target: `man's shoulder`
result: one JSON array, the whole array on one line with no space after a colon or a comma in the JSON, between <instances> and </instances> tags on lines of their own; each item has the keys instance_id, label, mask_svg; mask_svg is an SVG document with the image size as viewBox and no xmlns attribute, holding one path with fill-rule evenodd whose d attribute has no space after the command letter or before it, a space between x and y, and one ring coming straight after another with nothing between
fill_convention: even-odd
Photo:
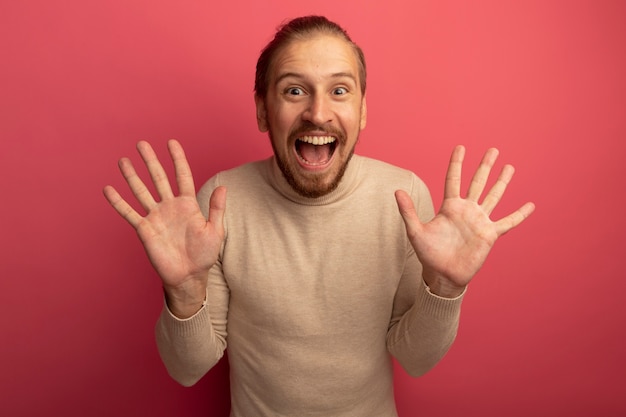
<instances>
[{"instance_id":1,"label":"man's shoulder","mask_svg":"<svg viewBox=\"0 0 626 417\"><path fill-rule=\"evenodd\" d=\"M267 170L269 159L264 159L245 163L219 172L207 180L200 188L198 195L199 200L203 201L209 197L214 189L220 186L225 186L228 190L229 194L237 194L248 195L252 193L261 192L267 182Z\"/></svg>"},{"instance_id":2,"label":"man's shoulder","mask_svg":"<svg viewBox=\"0 0 626 417\"><path fill-rule=\"evenodd\" d=\"M204 185L213 188L220 186L229 186L246 185L264 179L266 175L268 160L264 159L245 163L219 172L209 179Z\"/></svg>"},{"instance_id":3,"label":"man's shoulder","mask_svg":"<svg viewBox=\"0 0 626 417\"><path fill-rule=\"evenodd\" d=\"M415 173L408 169L377 159L360 155L353 156L357 159L360 166L360 176L369 179L367 180L390 184L411 184L417 182L421 182L421 180Z\"/></svg>"},{"instance_id":4,"label":"man's shoulder","mask_svg":"<svg viewBox=\"0 0 626 417\"><path fill-rule=\"evenodd\" d=\"M382 160L371 157L365 156L356 153L353 157L361 161L359 162L365 166L374 169L386 170L398 172L411 172L406 169L390 163Z\"/></svg>"}]
</instances>

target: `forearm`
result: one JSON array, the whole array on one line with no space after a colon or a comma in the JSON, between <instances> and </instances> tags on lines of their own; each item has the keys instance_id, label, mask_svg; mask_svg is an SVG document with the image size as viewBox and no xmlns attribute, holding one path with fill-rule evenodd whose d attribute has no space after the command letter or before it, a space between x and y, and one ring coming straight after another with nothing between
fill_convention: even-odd
<instances>
[{"instance_id":1,"label":"forearm","mask_svg":"<svg viewBox=\"0 0 626 417\"><path fill-rule=\"evenodd\" d=\"M229 303L229 291L221 270L221 264L217 264L209 273L207 285L203 288L200 298L200 307L192 306L195 310L190 317L182 319L174 315L165 303L156 327L156 340L161 358L171 376L182 385L189 386L196 382L217 363L222 356L226 348L228 307Z\"/></svg>"},{"instance_id":2,"label":"forearm","mask_svg":"<svg viewBox=\"0 0 626 417\"><path fill-rule=\"evenodd\" d=\"M429 292L425 285L420 282L414 305L408 310L389 332L387 340L388 350L411 376L418 376L422 375L435 366L448 351L455 339L459 323L460 309L463 293L458 297L450 299L440 297Z\"/></svg>"},{"instance_id":3,"label":"forearm","mask_svg":"<svg viewBox=\"0 0 626 417\"><path fill-rule=\"evenodd\" d=\"M226 347L225 335L216 331L211 321L208 306L204 306L194 315L187 319L181 320L175 317L165 305L155 328L157 346L162 360L171 377L184 386L190 386L194 384L220 360Z\"/></svg>"}]
</instances>

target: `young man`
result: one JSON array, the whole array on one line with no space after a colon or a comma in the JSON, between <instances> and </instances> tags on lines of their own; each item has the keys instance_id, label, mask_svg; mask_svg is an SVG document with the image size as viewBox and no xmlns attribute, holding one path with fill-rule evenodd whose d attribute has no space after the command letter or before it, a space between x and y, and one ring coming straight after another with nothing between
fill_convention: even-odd
<instances>
[{"instance_id":1,"label":"young man","mask_svg":"<svg viewBox=\"0 0 626 417\"><path fill-rule=\"evenodd\" d=\"M148 168L161 201L154 200L126 157L120 161L121 171L147 215L143 218L109 186L104 191L109 202L137 231L151 261L163 281L166 303L155 330L159 351L171 376L184 385L194 384L221 358L228 344L231 372L232 416L395 416L391 353L411 375L420 375L432 368L448 350L456 335L462 296L468 283L479 269L497 238L523 221L535 208L530 202L497 223L488 219L514 173L507 165L482 202L478 203L498 151L489 149L472 180L466 198L459 195L464 148L455 148L448 169L443 206L436 216L427 188L416 175L382 162L354 155L354 148L366 123L366 66L361 50L339 26L322 17L311 16L295 19L283 26L262 53L257 65L255 96L259 130L268 132L275 156L220 173L208 181L196 196L191 173L180 144L171 140L168 145L174 162L180 194L176 197L152 148L143 141L137 147Z\"/></svg>"}]
</instances>

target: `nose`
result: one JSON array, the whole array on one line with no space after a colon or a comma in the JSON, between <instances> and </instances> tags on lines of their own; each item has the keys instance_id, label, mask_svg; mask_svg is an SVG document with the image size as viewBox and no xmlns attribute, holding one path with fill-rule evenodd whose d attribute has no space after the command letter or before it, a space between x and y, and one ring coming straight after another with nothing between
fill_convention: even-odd
<instances>
[{"instance_id":1,"label":"nose","mask_svg":"<svg viewBox=\"0 0 626 417\"><path fill-rule=\"evenodd\" d=\"M318 126L322 126L329 122L332 122L332 105L328 97L321 94L316 94L311 96L308 107L303 114L303 119L312 123Z\"/></svg>"}]
</instances>

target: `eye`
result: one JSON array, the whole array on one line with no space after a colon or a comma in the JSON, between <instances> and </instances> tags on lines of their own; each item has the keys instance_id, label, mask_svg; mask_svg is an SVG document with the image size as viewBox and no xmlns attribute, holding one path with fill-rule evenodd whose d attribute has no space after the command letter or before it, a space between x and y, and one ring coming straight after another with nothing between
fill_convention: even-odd
<instances>
[{"instance_id":1,"label":"eye","mask_svg":"<svg viewBox=\"0 0 626 417\"><path fill-rule=\"evenodd\" d=\"M304 93L302 89L298 87L291 87L286 90L286 94L296 96L302 95Z\"/></svg>"},{"instance_id":2,"label":"eye","mask_svg":"<svg viewBox=\"0 0 626 417\"><path fill-rule=\"evenodd\" d=\"M334 95L344 95L349 91L344 87L338 87L334 89L333 92Z\"/></svg>"}]
</instances>

